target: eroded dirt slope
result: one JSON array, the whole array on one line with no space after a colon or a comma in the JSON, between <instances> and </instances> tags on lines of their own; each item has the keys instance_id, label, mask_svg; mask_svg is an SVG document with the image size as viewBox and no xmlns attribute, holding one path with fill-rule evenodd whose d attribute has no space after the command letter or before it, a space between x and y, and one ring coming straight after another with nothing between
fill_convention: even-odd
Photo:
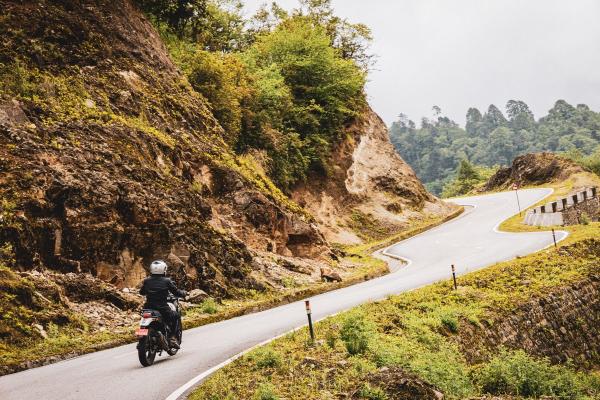
<instances>
[{"instance_id":1,"label":"eroded dirt slope","mask_svg":"<svg viewBox=\"0 0 600 400\"><path fill-rule=\"evenodd\" d=\"M387 127L378 115L372 109L367 109L359 119L346 128L347 137L335 150L332 156L335 161L336 166L327 179L313 177L308 184L297 188L292 198L307 208L313 214L329 240L336 243L353 244L372 239L376 239L408 228L417 220L431 216L447 215L454 210L454 206L442 202L426 191L412 169L395 151L389 140Z\"/></svg>"}]
</instances>

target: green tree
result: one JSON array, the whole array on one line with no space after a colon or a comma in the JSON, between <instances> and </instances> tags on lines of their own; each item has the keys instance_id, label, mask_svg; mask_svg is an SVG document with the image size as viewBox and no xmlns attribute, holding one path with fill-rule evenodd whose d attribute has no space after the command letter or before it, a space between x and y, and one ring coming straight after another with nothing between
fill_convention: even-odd
<instances>
[{"instance_id":1,"label":"green tree","mask_svg":"<svg viewBox=\"0 0 600 400\"><path fill-rule=\"evenodd\" d=\"M469 108L467 112L466 119L466 127L465 125L466 130L469 135L475 136L479 130L483 119L481 112L476 108Z\"/></svg>"},{"instance_id":2,"label":"green tree","mask_svg":"<svg viewBox=\"0 0 600 400\"><path fill-rule=\"evenodd\" d=\"M142 10L156 19L157 21L166 23L181 38L190 32L195 32L197 28L196 21L206 15L207 11L207 0L136 0Z\"/></svg>"}]
</instances>

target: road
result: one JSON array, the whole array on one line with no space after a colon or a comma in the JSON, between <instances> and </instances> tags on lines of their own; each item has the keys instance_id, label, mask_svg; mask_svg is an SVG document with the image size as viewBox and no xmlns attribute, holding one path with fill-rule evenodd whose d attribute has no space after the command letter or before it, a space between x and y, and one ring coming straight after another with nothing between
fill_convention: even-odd
<instances>
[{"instance_id":1,"label":"road","mask_svg":"<svg viewBox=\"0 0 600 400\"><path fill-rule=\"evenodd\" d=\"M253 346L305 324L306 318L303 302L296 302L269 310L185 331L182 349L175 357L161 357L152 367L143 368L138 364L135 343L7 376L0 377L0 398L4 400L131 399L175 399L210 370L235 355ZM450 277L450 264L455 264L458 274L463 274L492 264L536 251L552 244L552 235L546 232L512 234L499 232L495 229L499 223L517 212L514 191L453 200L457 204L474 206L460 217L424 233L389 247L386 253L405 258L410 261L408 265L386 276L311 298L314 319L319 319L362 303L423 286ZM550 189L532 189L519 192L522 206L526 207L535 203L551 193ZM559 240L567 234L560 232Z\"/></svg>"}]
</instances>

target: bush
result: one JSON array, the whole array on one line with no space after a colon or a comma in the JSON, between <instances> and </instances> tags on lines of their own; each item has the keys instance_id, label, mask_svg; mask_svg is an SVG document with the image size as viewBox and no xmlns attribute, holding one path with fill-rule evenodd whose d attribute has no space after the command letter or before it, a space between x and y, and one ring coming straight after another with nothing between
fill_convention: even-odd
<instances>
[{"instance_id":1,"label":"bush","mask_svg":"<svg viewBox=\"0 0 600 400\"><path fill-rule=\"evenodd\" d=\"M325 339L327 344L329 348L334 349L338 338L335 332L331 331L329 331L326 333L326 337Z\"/></svg>"},{"instance_id":2,"label":"bush","mask_svg":"<svg viewBox=\"0 0 600 400\"><path fill-rule=\"evenodd\" d=\"M453 333L457 333L459 329L459 322L455 315L443 315L441 319L442 324L450 331Z\"/></svg>"},{"instance_id":3,"label":"bush","mask_svg":"<svg viewBox=\"0 0 600 400\"><path fill-rule=\"evenodd\" d=\"M281 355L269 347L265 349L259 349L253 354L252 359L255 363L257 367L261 369L270 368L277 368L281 366L282 362Z\"/></svg>"},{"instance_id":4,"label":"bush","mask_svg":"<svg viewBox=\"0 0 600 400\"><path fill-rule=\"evenodd\" d=\"M510 352L502 349L501 353L474 373L475 379L484 392L494 395L511 395L527 397L556 396L562 399L575 399L581 397L583 394L578 375L567 367L551 365L547 359L535 359L521 350Z\"/></svg>"},{"instance_id":5,"label":"bush","mask_svg":"<svg viewBox=\"0 0 600 400\"><path fill-rule=\"evenodd\" d=\"M589 216L585 213L582 213L579 218L579 223L582 225L589 225L590 221L590 220Z\"/></svg>"},{"instance_id":6,"label":"bush","mask_svg":"<svg viewBox=\"0 0 600 400\"><path fill-rule=\"evenodd\" d=\"M200 307L202 312L208 314L214 314L218 312L219 306L214 299L210 298L208 298L202 302L201 307Z\"/></svg>"},{"instance_id":7,"label":"bush","mask_svg":"<svg viewBox=\"0 0 600 400\"><path fill-rule=\"evenodd\" d=\"M278 400L278 398L276 394L275 393L273 386L269 384L262 384L257 390L253 396L253 400Z\"/></svg>"},{"instance_id":8,"label":"bush","mask_svg":"<svg viewBox=\"0 0 600 400\"><path fill-rule=\"evenodd\" d=\"M365 318L363 314L356 312L351 314L344 320L340 332L340 336L346 347L348 353L352 355L363 354L368 348L372 338L376 333L375 328L373 323Z\"/></svg>"}]
</instances>

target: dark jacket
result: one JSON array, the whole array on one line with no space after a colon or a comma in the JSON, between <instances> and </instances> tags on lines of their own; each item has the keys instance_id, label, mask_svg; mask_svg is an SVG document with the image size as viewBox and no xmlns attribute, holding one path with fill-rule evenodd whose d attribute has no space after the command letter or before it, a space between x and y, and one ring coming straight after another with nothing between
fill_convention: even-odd
<instances>
[{"instance_id":1,"label":"dark jacket","mask_svg":"<svg viewBox=\"0 0 600 400\"><path fill-rule=\"evenodd\" d=\"M186 293L185 291L179 290L171 279L167 277L158 275L152 275L144 280L143 284L140 290L140 294L146 296L146 304L157 306L167 305L167 300L169 293L179 297L185 297Z\"/></svg>"}]
</instances>

